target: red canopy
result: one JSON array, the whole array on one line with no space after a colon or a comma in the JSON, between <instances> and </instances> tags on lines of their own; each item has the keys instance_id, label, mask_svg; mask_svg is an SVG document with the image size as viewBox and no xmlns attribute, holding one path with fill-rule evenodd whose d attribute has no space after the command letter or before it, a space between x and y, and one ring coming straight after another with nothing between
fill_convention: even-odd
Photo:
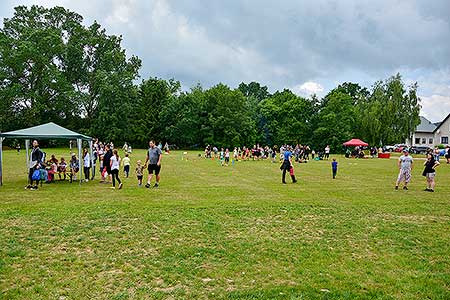
<instances>
[{"instance_id":1,"label":"red canopy","mask_svg":"<svg viewBox=\"0 0 450 300\"><path fill-rule=\"evenodd\" d=\"M359 139L352 139L342 144L345 146L368 146L368 144L363 141Z\"/></svg>"}]
</instances>

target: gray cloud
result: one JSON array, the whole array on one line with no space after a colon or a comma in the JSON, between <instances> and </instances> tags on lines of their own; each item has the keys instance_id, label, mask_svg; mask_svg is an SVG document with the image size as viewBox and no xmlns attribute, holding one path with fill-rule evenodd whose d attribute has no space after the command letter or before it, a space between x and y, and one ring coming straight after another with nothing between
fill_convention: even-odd
<instances>
[{"instance_id":1,"label":"gray cloud","mask_svg":"<svg viewBox=\"0 0 450 300\"><path fill-rule=\"evenodd\" d=\"M437 119L449 112L435 107L442 101L442 108L450 106L450 77L450 2L445 0L424 1L293 1L241 1L123 0L86 1L52 0L7 1L0 4L0 16L11 15L13 5L34 3L47 6L62 5L83 15L88 23L95 19L105 26L110 33L123 35L128 54L136 54L143 60L142 77L154 76L179 79L186 88L199 82L206 87L221 82L234 86L243 81L258 81L274 90L286 87L299 87L306 82L317 83L324 87L323 94L343 81L353 81L369 86L376 80L386 78L400 71L408 82L419 81L421 95L424 100L424 113ZM429 78L440 78L433 82Z\"/></svg>"}]
</instances>

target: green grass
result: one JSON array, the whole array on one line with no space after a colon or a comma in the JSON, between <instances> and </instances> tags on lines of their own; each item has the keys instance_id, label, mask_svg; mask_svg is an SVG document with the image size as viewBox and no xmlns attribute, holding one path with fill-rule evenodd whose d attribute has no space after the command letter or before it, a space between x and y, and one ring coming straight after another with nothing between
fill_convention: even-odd
<instances>
[{"instance_id":1,"label":"green grass","mask_svg":"<svg viewBox=\"0 0 450 300\"><path fill-rule=\"evenodd\" d=\"M18 155L13 151L5 151L4 156L4 186L0 188L0 299L419 299L450 299L450 166L442 163L437 172L437 185L435 194L424 192L425 180L421 175L422 161L417 161L409 191L393 191L397 172L395 160L347 160L338 156L339 170L337 179L332 181L330 162L318 161L294 166L299 183L282 185L279 165L264 161L237 162L234 166L222 167L215 161L197 158L198 152L189 152L188 160L181 160L181 151L163 157L161 188L157 189L138 188L134 177L126 179L123 190L112 190L96 181L85 184L62 182L46 185L37 191L24 190L26 180L24 155ZM132 161L145 158L145 151L139 150L133 153ZM68 150L54 150L59 157ZM54 149L45 149L49 156Z\"/></svg>"}]
</instances>

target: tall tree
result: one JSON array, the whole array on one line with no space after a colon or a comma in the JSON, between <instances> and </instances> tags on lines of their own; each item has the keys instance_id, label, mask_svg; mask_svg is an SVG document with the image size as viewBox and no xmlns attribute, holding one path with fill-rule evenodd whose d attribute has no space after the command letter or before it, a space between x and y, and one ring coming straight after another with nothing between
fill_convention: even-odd
<instances>
[{"instance_id":1,"label":"tall tree","mask_svg":"<svg viewBox=\"0 0 450 300\"><path fill-rule=\"evenodd\" d=\"M326 145L330 145L333 151L342 151L342 143L354 135L353 129L355 120L355 113L353 99L349 94L345 93L338 89L335 89L325 96L319 109L316 120L315 127L313 134L314 138L314 145L320 149L323 149Z\"/></svg>"},{"instance_id":2,"label":"tall tree","mask_svg":"<svg viewBox=\"0 0 450 300\"><path fill-rule=\"evenodd\" d=\"M134 133L136 141L141 145L147 145L149 138L159 142L164 138L163 134L164 128L169 125L166 123L162 123L161 117L162 113L166 106L171 104L172 100L179 91L180 87L179 83L174 81L167 81L156 77L143 80L139 87L138 94L138 100L135 104L137 114L136 119L138 122L134 124ZM170 123L167 118L165 120Z\"/></svg>"},{"instance_id":3,"label":"tall tree","mask_svg":"<svg viewBox=\"0 0 450 300\"><path fill-rule=\"evenodd\" d=\"M116 112L99 104L115 103L122 108L124 100L132 98L133 80L137 78L141 61L136 57L127 58L125 52L121 47L121 37L108 36L97 22L87 28L82 24L82 17L61 7L47 8L36 6L29 7L20 6L15 8L15 15L10 19L5 19L4 26L0 31L0 95L3 99L2 106L4 107L0 129L5 130L9 126L14 128L51 121L71 127L76 124L77 129L101 137L108 137L109 131L105 130L107 122L120 119L118 115L108 119L110 113L122 114L124 110ZM121 101L110 100L120 95Z\"/></svg>"},{"instance_id":4,"label":"tall tree","mask_svg":"<svg viewBox=\"0 0 450 300\"><path fill-rule=\"evenodd\" d=\"M14 16L10 19L4 19L4 27L0 29L0 95L4 108L1 118L0 129L5 130L11 127L35 125L42 122L55 121L64 124L66 120L78 114L79 109L73 98L73 87L63 72L64 64L64 53L68 36L72 35L81 22L81 16L60 7L48 9L41 7L33 6L29 9L23 5L15 8Z\"/></svg>"},{"instance_id":5,"label":"tall tree","mask_svg":"<svg viewBox=\"0 0 450 300\"><path fill-rule=\"evenodd\" d=\"M256 138L256 126L255 122L252 118L245 98L239 90L232 90L227 86L223 84L219 84L205 91L205 102L204 111L206 114L201 130L204 144L214 144L227 147L242 145L249 145L254 143Z\"/></svg>"},{"instance_id":6,"label":"tall tree","mask_svg":"<svg viewBox=\"0 0 450 300\"><path fill-rule=\"evenodd\" d=\"M365 102L361 104L359 108L362 119L362 127L364 135L371 143L379 145L398 143L403 143L405 139L410 138L416 127L420 122L419 114L420 112L420 100L417 96L417 83L411 85L407 91L399 73L384 81L377 81L372 88L372 92Z\"/></svg>"},{"instance_id":7,"label":"tall tree","mask_svg":"<svg viewBox=\"0 0 450 300\"><path fill-rule=\"evenodd\" d=\"M313 102L298 96L286 88L283 92L277 92L267 99L260 103L261 114L266 118L267 122L266 127L271 144L298 143L310 143L311 137L311 122L314 110L314 104Z\"/></svg>"},{"instance_id":8,"label":"tall tree","mask_svg":"<svg viewBox=\"0 0 450 300\"><path fill-rule=\"evenodd\" d=\"M203 141L201 131L202 124L205 119L204 109L205 107L205 96L201 86L198 85L189 92L183 92L178 97L172 96L168 102L162 107L161 116L162 134L165 140L182 147L196 147L203 146Z\"/></svg>"}]
</instances>

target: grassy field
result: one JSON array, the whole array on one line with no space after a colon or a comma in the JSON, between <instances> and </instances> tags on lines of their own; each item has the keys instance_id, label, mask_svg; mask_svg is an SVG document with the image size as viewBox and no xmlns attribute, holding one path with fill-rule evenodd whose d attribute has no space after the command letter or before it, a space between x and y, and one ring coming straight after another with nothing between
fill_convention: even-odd
<instances>
[{"instance_id":1,"label":"grassy field","mask_svg":"<svg viewBox=\"0 0 450 300\"><path fill-rule=\"evenodd\" d=\"M409 191L393 189L397 173L395 160L351 160L338 156L339 168L337 180L332 180L330 162L318 161L294 166L299 183L282 185L279 165L266 161L237 162L233 166L221 167L216 160L205 160L197 157L198 152L190 152L184 161L180 151L163 157L161 185L159 189L138 188L134 177L124 180L124 190L112 190L97 180L82 184L63 182L45 185L37 191L23 190L26 183L24 154L18 155L13 151L5 151L4 156L4 186L0 188L0 299L317 299L450 299L450 166L442 163L437 172L436 193L424 193L425 181L421 175L423 161L417 161ZM141 150L133 152L132 162L145 158L145 152ZM67 155L69 150L46 149L47 154Z\"/></svg>"}]
</instances>

